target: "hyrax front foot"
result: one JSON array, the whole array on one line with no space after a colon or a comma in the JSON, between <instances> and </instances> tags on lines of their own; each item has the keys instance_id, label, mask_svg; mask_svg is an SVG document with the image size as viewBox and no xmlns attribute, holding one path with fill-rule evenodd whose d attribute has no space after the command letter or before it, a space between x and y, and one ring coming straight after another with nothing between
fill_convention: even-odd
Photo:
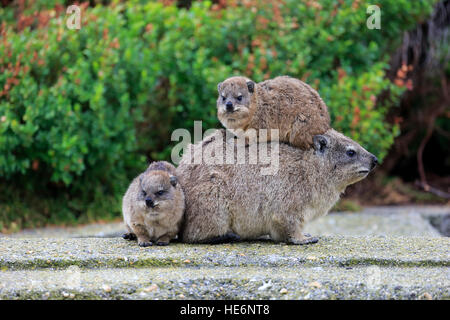
<instances>
[{"instance_id":1,"label":"hyrax front foot","mask_svg":"<svg viewBox=\"0 0 450 320\"><path fill-rule=\"evenodd\" d=\"M151 246L154 244L150 241L138 241L138 245L141 247L146 247Z\"/></svg>"},{"instance_id":2,"label":"hyrax front foot","mask_svg":"<svg viewBox=\"0 0 450 320\"><path fill-rule=\"evenodd\" d=\"M319 241L317 237L313 237L309 235L307 237L306 235L298 239L297 238L293 238L289 239L288 243L290 244L301 245L313 244L318 242Z\"/></svg>"},{"instance_id":3,"label":"hyrax front foot","mask_svg":"<svg viewBox=\"0 0 450 320\"><path fill-rule=\"evenodd\" d=\"M133 233L124 233L122 236L123 239L128 240L136 240L137 238L135 234Z\"/></svg>"},{"instance_id":4,"label":"hyrax front foot","mask_svg":"<svg viewBox=\"0 0 450 320\"><path fill-rule=\"evenodd\" d=\"M147 230L146 229L144 225L140 224L134 224L133 227L133 231L135 234L137 238L138 244L141 247L147 247L153 245L153 244Z\"/></svg>"},{"instance_id":5,"label":"hyrax front foot","mask_svg":"<svg viewBox=\"0 0 450 320\"><path fill-rule=\"evenodd\" d=\"M146 235L144 236L138 236L138 245L141 247L145 247L152 246L153 244L150 239L151 238Z\"/></svg>"},{"instance_id":6,"label":"hyrax front foot","mask_svg":"<svg viewBox=\"0 0 450 320\"><path fill-rule=\"evenodd\" d=\"M159 238L156 243L159 246L165 246L169 245L170 241L170 237L168 236L164 236L160 238Z\"/></svg>"}]
</instances>

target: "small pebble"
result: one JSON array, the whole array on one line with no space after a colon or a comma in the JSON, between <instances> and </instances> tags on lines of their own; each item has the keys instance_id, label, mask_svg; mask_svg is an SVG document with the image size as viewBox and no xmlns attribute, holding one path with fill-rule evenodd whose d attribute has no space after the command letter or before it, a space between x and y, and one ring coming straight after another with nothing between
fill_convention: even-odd
<instances>
[{"instance_id":1,"label":"small pebble","mask_svg":"<svg viewBox=\"0 0 450 320\"><path fill-rule=\"evenodd\" d=\"M111 292L112 289L111 288L109 285L103 285L102 288L104 291L108 293Z\"/></svg>"},{"instance_id":2,"label":"small pebble","mask_svg":"<svg viewBox=\"0 0 450 320\"><path fill-rule=\"evenodd\" d=\"M188 259L184 260L184 263L188 263L192 262Z\"/></svg>"},{"instance_id":3,"label":"small pebble","mask_svg":"<svg viewBox=\"0 0 450 320\"><path fill-rule=\"evenodd\" d=\"M182 294L181 295L180 293L179 298L183 298L182 299L186 297Z\"/></svg>"},{"instance_id":4,"label":"small pebble","mask_svg":"<svg viewBox=\"0 0 450 320\"><path fill-rule=\"evenodd\" d=\"M316 288L321 288L322 286L319 282L315 281L308 284L310 285L308 286Z\"/></svg>"},{"instance_id":5,"label":"small pebble","mask_svg":"<svg viewBox=\"0 0 450 320\"><path fill-rule=\"evenodd\" d=\"M152 284L152 285L143 289L143 291L147 292L151 292L157 290L159 288L156 284Z\"/></svg>"},{"instance_id":6,"label":"small pebble","mask_svg":"<svg viewBox=\"0 0 450 320\"><path fill-rule=\"evenodd\" d=\"M271 280L270 279L268 282L264 282L263 280L263 285L258 288L258 290L262 291L267 289L273 286L272 285Z\"/></svg>"},{"instance_id":7,"label":"small pebble","mask_svg":"<svg viewBox=\"0 0 450 320\"><path fill-rule=\"evenodd\" d=\"M287 294L288 292L289 291L285 288L283 288L280 290L280 294Z\"/></svg>"},{"instance_id":8,"label":"small pebble","mask_svg":"<svg viewBox=\"0 0 450 320\"><path fill-rule=\"evenodd\" d=\"M430 293L426 292L422 295L423 299L428 300L432 300L432 297Z\"/></svg>"}]
</instances>

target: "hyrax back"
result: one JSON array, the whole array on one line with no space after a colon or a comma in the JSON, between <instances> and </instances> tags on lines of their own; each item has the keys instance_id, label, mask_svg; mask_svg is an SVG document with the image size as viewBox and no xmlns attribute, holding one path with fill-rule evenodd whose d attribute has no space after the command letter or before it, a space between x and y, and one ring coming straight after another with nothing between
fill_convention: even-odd
<instances>
[{"instance_id":1,"label":"hyrax back","mask_svg":"<svg viewBox=\"0 0 450 320\"><path fill-rule=\"evenodd\" d=\"M219 97L217 101L218 117L226 129L241 129L245 131L249 129L279 129L279 141L288 143L295 147L306 149L313 145L313 136L325 133L330 127L330 119L327 107L317 92L307 84L297 79L285 75L256 84L251 80L244 77L232 77L218 84ZM268 136L269 142L272 137Z\"/></svg>"},{"instance_id":2,"label":"hyrax back","mask_svg":"<svg viewBox=\"0 0 450 320\"><path fill-rule=\"evenodd\" d=\"M186 242L208 242L234 235L242 239L256 239L261 236L270 235L273 240L296 244L316 243L316 238L307 237L302 233L304 225L309 221L326 213L335 204L346 187L366 177L376 164L376 158L354 141L331 129L323 135L314 136L313 148L303 150L283 143L279 143L279 169L274 175L261 175L261 168L266 167L267 163L251 163L247 155L245 163L225 164L226 148L235 143L234 139L225 139L225 134L219 135L225 130L220 130L212 137L207 137L201 142L190 146L190 151L185 153L177 169L177 175L184 189L186 206L182 240ZM207 144L224 148L224 164L193 164L193 157L207 153ZM267 147L268 152L275 146L269 143ZM247 146L247 153L252 152L251 146Z\"/></svg>"},{"instance_id":3,"label":"hyrax back","mask_svg":"<svg viewBox=\"0 0 450 320\"><path fill-rule=\"evenodd\" d=\"M139 246L148 246L154 243L161 245L167 245L178 233L182 220L184 212L184 194L182 189L176 178L176 168L168 162L161 161L150 164L146 171L134 179L128 189L123 198L122 208L124 221L128 231L123 237L129 240L133 240L137 238Z\"/></svg>"}]
</instances>

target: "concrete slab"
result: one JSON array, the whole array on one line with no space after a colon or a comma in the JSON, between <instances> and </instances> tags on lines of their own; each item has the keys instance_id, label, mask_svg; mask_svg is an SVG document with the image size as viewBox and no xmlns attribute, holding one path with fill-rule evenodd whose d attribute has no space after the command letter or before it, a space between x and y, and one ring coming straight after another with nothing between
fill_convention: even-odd
<instances>
[{"instance_id":1,"label":"concrete slab","mask_svg":"<svg viewBox=\"0 0 450 320\"><path fill-rule=\"evenodd\" d=\"M450 295L449 270L441 267L417 268L382 267L374 266L357 266L349 268L329 267L309 267L298 265L294 267L278 267L270 268L256 267L172 268L108 269L88 270L70 266L67 270L9 271L0 272L0 299L431 299L448 299Z\"/></svg>"},{"instance_id":2,"label":"concrete slab","mask_svg":"<svg viewBox=\"0 0 450 320\"><path fill-rule=\"evenodd\" d=\"M220 245L204 245L172 244L166 247L157 246L142 248L135 243L120 239L89 238L69 239L14 239L4 238L0 239L0 268L10 269L65 268L71 265L88 268L121 267L180 267L185 265L207 267L221 266L226 267L246 266L277 267L302 265L313 266L335 266L375 265L384 266L429 266L450 267L450 239L445 237L435 238L385 237L336 237L322 237L317 244L302 246L275 244L269 241L248 242Z\"/></svg>"},{"instance_id":3,"label":"concrete slab","mask_svg":"<svg viewBox=\"0 0 450 320\"><path fill-rule=\"evenodd\" d=\"M27 239L0 238L0 299L431 299L450 299L450 239L445 237L333 237L321 237L319 243L307 246L276 244L266 241L219 245L202 245L172 244L167 247L155 247L139 248L136 243L117 238Z\"/></svg>"}]
</instances>

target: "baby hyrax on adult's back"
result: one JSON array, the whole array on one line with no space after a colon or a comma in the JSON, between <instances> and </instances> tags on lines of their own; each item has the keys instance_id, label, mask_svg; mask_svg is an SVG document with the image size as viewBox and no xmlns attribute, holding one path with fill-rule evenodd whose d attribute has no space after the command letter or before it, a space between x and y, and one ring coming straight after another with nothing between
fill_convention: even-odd
<instances>
[{"instance_id":1,"label":"baby hyrax on adult's back","mask_svg":"<svg viewBox=\"0 0 450 320\"><path fill-rule=\"evenodd\" d=\"M268 234L273 240L294 244L305 244L317 242L317 238L303 235L303 226L313 219L326 214L337 201L347 186L365 178L377 163L377 158L354 141L331 129L322 135L314 136L313 148L303 150L283 143L279 143L279 168L275 175L262 175L259 170L268 164L249 162L247 157L245 164L193 164L192 158L205 152L205 145L217 146L235 144L234 139L221 139L217 132L214 139L207 137L202 142L190 146L190 152L185 153L177 169L178 178L184 189L186 205L182 240L186 242L215 242L233 239L255 239ZM272 144L268 144L267 148L273 148Z\"/></svg>"},{"instance_id":2,"label":"baby hyrax on adult's back","mask_svg":"<svg viewBox=\"0 0 450 320\"><path fill-rule=\"evenodd\" d=\"M249 129L268 129L268 142L272 140L269 129L279 129L279 141L288 143L295 147L306 149L312 146L314 135L325 133L330 127L330 119L327 107L317 92L307 84L297 79L286 76L281 76L260 83L256 83L244 77L232 77L218 84L219 97L217 101L218 117L226 129L241 129L247 133Z\"/></svg>"},{"instance_id":3,"label":"baby hyrax on adult's back","mask_svg":"<svg viewBox=\"0 0 450 320\"><path fill-rule=\"evenodd\" d=\"M183 218L185 202L184 201L184 194L175 174L176 168L168 162L161 161L150 164L146 171L134 179L128 189L123 198L122 208L124 221L128 232L123 235L123 239L134 240L137 238L139 246L144 247L149 246L155 243L158 245L168 245L170 241L177 235Z\"/></svg>"}]
</instances>

